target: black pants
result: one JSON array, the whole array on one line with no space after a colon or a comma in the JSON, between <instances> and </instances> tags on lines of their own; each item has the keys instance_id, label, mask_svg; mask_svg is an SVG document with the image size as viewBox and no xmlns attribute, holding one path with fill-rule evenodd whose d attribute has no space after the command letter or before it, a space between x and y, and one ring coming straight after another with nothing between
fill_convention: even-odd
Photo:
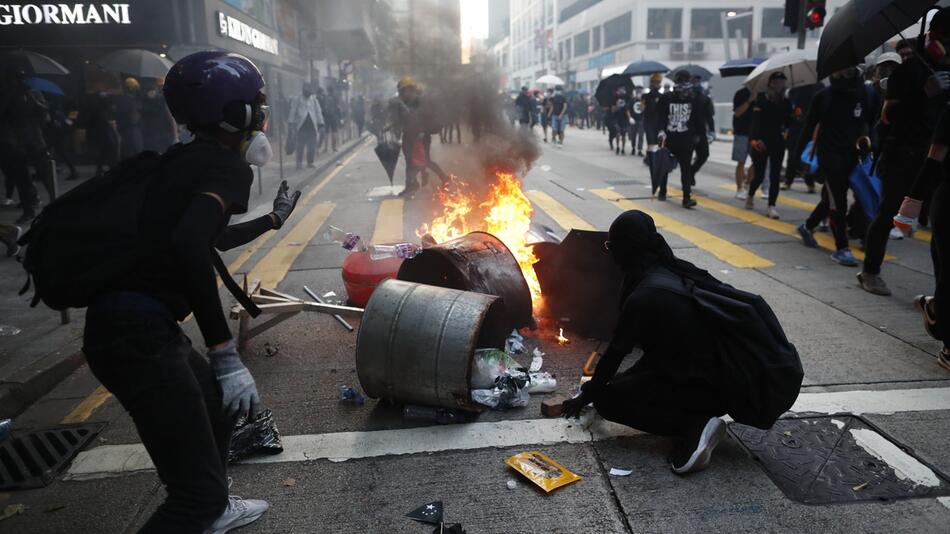
<instances>
[{"instance_id":1,"label":"black pants","mask_svg":"<svg viewBox=\"0 0 950 534\"><path fill-rule=\"evenodd\" d=\"M642 120L640 120L629 126L629 135L631 143L631 150L635 149L638 151L642 151L644 143L645 132Z\"/></svg>"},{"instance_id":2,"label":"black pants","mask_svg":"<svg viewBox=\"0 0 950 534\"><path fill-rule=\"evenodd\" d=\"M893 226L893 218L897 213L904 198L908 193L926 160L927 154L927 147L893 147L886 150L879 164L882 184L881 199L876 216L869 226L865 242L866 254L863 271L870 274L879 274L885 254L890 231Z\"/></svg>"},{"instance_id":3,"label":"black pants","mask_svg":"<svg viewBox=\"0 0 950 534\"><path fill-rule=\"evenodd\" d=\"M933 235L931 242L931 251L935 277L935 287L934 296L937 313L937 321L935 326L936 336L946 344L950 343L950 312L943 311L950 308L950 214L942 213L942 207L945 203L950 207L950 186L945 177L936 190L932 198L931 220Z\"/></svg>"},{"instance_id":4,"label":"black pants","mask_svg":"<svg viewBox=\"0 0 950 534\"><path fill-rule=\"evenodd\" d=\"M614 377L594 402L595 409L605 419L656 435L690 438L699 434L710 418L720 416L726 413L723 403L715 389L701 381L676 381L659 369L638 362L631 369Z\"/></svg>"},{"instance_id":5,"label":"black pants","mask_svg":"<svg viewBox=\"0 0 950 534\"><path fill-rule=\"evenodd\" d=\"M296 160L296 167L301 168L305 151L308 166L312 166L314 162L317 145L317 133L316 128L312 121L308 116L297 132L297 139L296 152L295 156Z\"/></svg>"},{"instance_id":6,"label":"black pants","mask_svg":"<svg viewBox=\"0 0 950 534\"><path fill-rule=\"evenodd\" d=\"M0 155L0 168L5 176L7 181L7 194L10 194L12 188L16 189L24 215L35 216L35 211L34 207L38 200L37 192L33 185L30 177L29 160L27 156L6 152Z\"/></svg>"},{"instance_id":7,"label":"black pants","mask_svg":"<svg viewBox=\"0 0 950 534\"><path fill-rule=\"evenodd\" d=\"M824 179L820 202L816 206L806 221L806 228L813 230L826 218L830 217L831 228L835 241L835 248L840 250L849 246L847 227L848 193L850 186L850 175L858 161L856 153L840 154L830 152L818 154L819 167L818 172Z\"/></svg>"},{"instance_id":8,"label":"black pants","mask_svg":"<svg viewBox=\"0 0 950 534\"><path fill-rule=\"evenodd\" d=\"M143 311L127 304L130 296L160 305L144 296L132 294L117 294L96 303L87 310L83 351L92 372L129 413L168 493L166 498L140 531L147 533L201 533L221 515L228 503L226 461L234 421L223 412L221 391L208 361L194 350L174 319L167 313Z\"/></svg>"},{"instance_id":9,"label":"black pants","mask_svg":"<svg viewBox=\"0 0 950 534\"><path fill-rule=\"evenodd\" d=\"M690 133L677 134L673 133L667 136L666 145L669 149L676 159L680 169L681 177L681 185L684 199L690 196L692 187L695 183L695 178L693 172L693 157L697 142L696 137ZM666 180L664 179L661 185L661 192L665 193L666 187Z\"/></svg>"},{"instance_id":10,"label":"black pants","mask_svg":"<svg viewBox=\"0 0 950 534\"><path fill-rule=\"evenodd\" d=\"M751 150L751 155L754 171L754 177L749 189L749 195L752 199L765 179L766 167L769 166L769 206L775 206L779 195L781 179L781 173L785 152L784 143L780 140L766 141L766 150L762 152Z\"/></svg>"},{"instance_id":11,"label":"black pants","mask_svg":"<svg viewBox=\"0 0 950 534\"><path fill-rule=\"evenodd\" d=\"M694 177L708 160L710 155L710 151L708 139L704 133L700 134L695 147L695 158L692 169L692 174Z\"/></svg>"}]
</instances>

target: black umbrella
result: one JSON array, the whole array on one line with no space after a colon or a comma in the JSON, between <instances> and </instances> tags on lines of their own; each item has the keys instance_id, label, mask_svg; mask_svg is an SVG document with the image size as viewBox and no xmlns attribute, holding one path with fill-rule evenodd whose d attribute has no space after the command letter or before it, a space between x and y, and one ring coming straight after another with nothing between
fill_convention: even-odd
<instances>
[{"instance_id":1,"label":"black umbrella","mask_svg":"<svg viewBox=\"0 0 950 534\"><path fill-rule=\"evenodd\" d=\"M5 68L12 67L21 71L28 75L66 75L70 73L68 69L56 61L49 57L35 52L24 50L17 50L0 54L0 64Z\"/></svg>"},{"instance_id":2,"label":"black umbrella","mask_svg":"<svg viewBox=\"0 0 950 534\"><path fill-rule=\"evenodd\" d=\"M595 98L601 106L606 107L613 105L616 99L616 92L619 87L624 87L628 95L632 95L634 86L630 76L621 74L613 74L599 82L595 92Z\"/></svg>"},{"instance_id":3,"label":"black umbrella","mask_svg":"<svg viewBox=\"0 0 950 534\"><path fill-rule=\"evenodd\" d=\"M693 64L687 64L675 68L667 74L667 78L674 80L677 74L682 71L688 72L691 79L698 77L703 81L708 81L713 77L713 73L707 69L699 65Z\"/></svg>"},{"instance_id":4,"label":"black umbrella","mask_svg":"<svg viewBox=\"0 0 950 534\"><path fill-rule=\"evenodd\" d=\"M745 76L749 75L758 65L767 60L767 57L754 57L750 58L742 58L728 61L719 67L720 76L724 78L726 77Z\"/></svg>"},{"instance_id":5,"label":"black umbrella","mask_svg":"<svg viewBox=\"0 0 950 534\"><path fill-rule=\"evenodd\" d=\"M669 68L663 64L655 61L645 60L629 64L622 74L632 76L648 75L658 73L665 73L669 71Z\"/></svg>"},{"instance_id":6,"label":"black umbrella","mask_svg":"<svg viewBox=\"0 0 950 534\"><path fill-rule=\"evenodd\" d=\"M677 162L671 151L662 145L658 150L654 152L651 161L650 170L652 186L652 193L655 195L660 188L661 183L665 183L668 176L677 166Z\"/></svg>"},{"instance_id":7,"label":"black umbrella","mask_svg":"<svg viewBox=\"0 0 950 534\"><path fill-rule=\"evenodd\" d=\"M817 69L819 79L826 77L836 71L863 63L867 55L907 27L916 23L938 0L852 0L831 16L822 34L818 50Z\"/></svg>"},{"instance_id":8,"label":"black umbrella","mask_svg":"<svg viewBox=\"0 0 950 534\"><path fill-rule=\"evenodd\" d=\"M380 141L375 148L374 151L385 169L392 185L395 170L401 150L401 146L398 142L392 141Z\"/></svg>"},{"instance_id":9,"label":"black umbrella","mask_svg":"<svg viewBox=\"0 0 950 534\"><path fill-rule=\"evenodd\" d=\"M97 60L97 64L108 70L143 78L164 78L173 65L171 61L153 52L140 49L120 49L106 55Z\"/></svg>"}]
</instances>

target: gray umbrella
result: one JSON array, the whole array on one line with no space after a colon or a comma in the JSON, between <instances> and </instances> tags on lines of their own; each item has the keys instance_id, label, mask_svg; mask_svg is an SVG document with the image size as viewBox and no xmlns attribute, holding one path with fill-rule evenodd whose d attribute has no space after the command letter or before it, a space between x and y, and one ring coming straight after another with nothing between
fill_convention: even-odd
<instances>
[{"instance_id":1,"label":"gray umbrella","mask_svg":"<svg viewBox=\"0 0 950 534\"><path fill-rule=\"evenodd\" d=\"M701 79L701 81L708 81L713 77L713 73L707 69L699 65L693 64L686 64L675 68L665 76L674 81L677 74L681 71L689 73L690 77L693 78L697 77Z\"/></svg>"},{"instance_id":2,"label":"gray umbrella","mask_svg":"<svg viewBox=\"0 0 950 534\"><path fill-rule=\"evenodd\" d=\"M122 49L110 53L97 60L97 64L107 70L144 78L164 78L173 65L171 61L151 51L139 49Z\"/></svg>"},{"instance_id":3,"label":"gray umbrella","mask_svg":"<svg viewBox=\"0 0 950 534\"><path fill-rule=\"evenodd\" d=\"M14 67L21 70L29 75L66 75L70 73L68 69L56 61L49 57L35 52L24 50L17 50L0 54L0 65Z\"/></svg>"},{"instance_id":4,"label":"gray umbrella","mask_svg":"<svg viewBox=\"0 0 950 534\"><path fill-rule=\"evenodd\" d=\"M915 24L938 0L851 0L830 18L821 36L817 60L817 73L819 78L823 78L839 70L863 63L866 56L882 44L904 29Z\"/></svg>"}]
</instances>

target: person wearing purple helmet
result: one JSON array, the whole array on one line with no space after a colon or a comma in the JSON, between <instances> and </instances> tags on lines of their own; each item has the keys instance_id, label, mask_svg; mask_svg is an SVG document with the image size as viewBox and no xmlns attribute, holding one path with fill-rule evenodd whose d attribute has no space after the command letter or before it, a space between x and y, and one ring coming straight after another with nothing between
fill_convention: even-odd
<instances>
[{"instance_id":1,"label":"person wearing purple helmet","mask_svg":"<svg viewBox=\"0 0 950 534\"><path fill-rule=\"evenodd\" d=\"M257 520L269 508L266 502L229 496L226 467L231 435L237 418L254 416L260 403L255 381L241 360L224 315L214 273L214 248L225 250L244 245L269 230L281 228L293 209L301 192L290 195L285 181L281 184L271 214L228 227L229 216L246 212L253 176L251 165L265 165L272 152L265 133L267 111L263 79L257 67L244 56L222 52L201 52L185 57L173 66L166 79L163 93L172 116L194 134L194 141L174 146L161 156L160 187L150 188L143 203L141 236L149 243L139 265L93 299L86 316L83 351L92 372L128 411L168 493L165 500L139 531L149 533L224 533ZM208 349L207 359L194 348L177 323L193 313Z\"/></svg>"}]
</instances>

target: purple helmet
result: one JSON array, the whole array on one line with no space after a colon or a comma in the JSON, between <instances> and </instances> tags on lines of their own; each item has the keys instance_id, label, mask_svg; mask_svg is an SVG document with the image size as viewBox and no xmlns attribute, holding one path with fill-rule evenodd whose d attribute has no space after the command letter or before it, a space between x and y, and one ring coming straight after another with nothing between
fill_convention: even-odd
<instances>
[{"instance_id":1,"label":"purple helmet","mask_svg":"<svg viewBox=\"0 0 950 534\"><path fill-rule=\"evenodd\" d=\"M174 64L166 77L163 92L169 110L178 123L193 126L206 126L219 125L228 130L241 130L249 125L250 107L256 107L258 96L265 83L260 71L249 59L238 54L219 51L203 51L186 56ZM236 105L240 111L236 117L233 111Z\"/></svg>"}]
</instances>

